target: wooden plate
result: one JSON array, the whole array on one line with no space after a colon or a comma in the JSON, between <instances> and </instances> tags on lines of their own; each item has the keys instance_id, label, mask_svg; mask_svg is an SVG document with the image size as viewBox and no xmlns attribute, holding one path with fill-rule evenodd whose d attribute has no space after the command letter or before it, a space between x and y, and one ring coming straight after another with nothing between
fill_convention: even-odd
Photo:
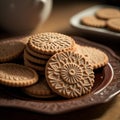
<instances>
[{"instance_id":1,"label":"wooden plate","mask_svg":"<svg viewBox=\"0 0 120 120\"><path fill-rule=\"evenodd\" d=\"M58 97L50 99L37 99L30 97L26 95L18 88L11 88L0 85L0 106L11 107L15 107L29 110L43 113L50 114L57 114L72 111L77 109L81 109L89 106L107 102L109 101L116 95L120 92L120 58L117 56L115 54L112 50L102 45L88 41L82 38L78 37L74 37L74 38L78 44L84 45L91 46L98 48L102 50L107 54L109 58L109 62L106 66L99 69L95 70L95 83L92 92L88 94L78 98L72 99L65 99L61 97Z\"/></svg>"}]
</instances>

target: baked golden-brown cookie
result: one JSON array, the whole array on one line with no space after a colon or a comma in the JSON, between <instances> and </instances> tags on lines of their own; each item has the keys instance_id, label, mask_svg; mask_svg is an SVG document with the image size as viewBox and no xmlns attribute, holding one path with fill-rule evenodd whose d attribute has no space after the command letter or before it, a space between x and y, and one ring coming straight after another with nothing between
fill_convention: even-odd
<instances>
[{"instance_id":1,"label":"baked golden-brown cookie","mask_svg":"<svg viewBox=\"0 0 120 120\"><path fill-rule=\"evenodd\" d=\"M39 80L36 84L26 87L23 88L23 91L30 96L32 96L38 98L50 98L55 96L55 93L51 90L46 81L45 76L39 76Z\"/></svg>"},{"instance_id":2,"label":"baked golden-brown cookie","mask_svg":"<svg viewBox=\"0 0 120 120\"><path fill-rule=\"evenodd\" d=\"M31 85L37 82L38 80L38 74L32 69L28 67L21 65L10 63L3 63L5 64L0 64L0 84L7 85L5 86L18 87L22 87Z\"/></svg>"},{"instance_id":3,"label":"baked golden-brown cookie","mask_svg":"<svg viewBox=\"0 0 120 120\"><path fill-rule=\"evenodd\" d=\"M28 45L26 47L26 51L33 56L38 58L48 60L51 56L50 55L46 55L44 54L38 53L30 49Z\"/></svg>"},{"instance_id":4,"label":"baked golden-brown cookie","mask_svg":"<svg viewBox=\"0 0 120 120\"><path fill-rule=\"evenodd\" d=\"M107 21L107 25L109 29L113 31L120 32L120 18L113 18L115 19L111 19Z\"/></svg>"},{"instance_id":5,"label":"baked golden-brown cookie","mask_svg":"<svg viewBox=\"0 0 120 120\"><path fill-rule=\"evenodd\" d=\"M39 72L43 74L45 71L45 66L44 65L36 64L32 62L25 58L24 59L24 65L29 67L35 70L39 71L41 71Z\"/></svg>"},{"instance_id":6,"label":"baked golden-brown cookie","mask_svg":"<svg viewBox=\"0 0 120 120\"><path fill-rule=\"evenodd\" d=\"M61 52L57 53L50 58L46 65L45 72L46 79L51 89L56 93L64 97L68 98L72 98L79 97L82 95L89 93L92 89L94 82L94 75L93 68L85 58L85 57L82 56L72 51L64 51L66 52Z\"/></svg>"},{"instance_id":7,"label":"baked golden-brown cookie","mask_svg":"<svg viewBox=\"0 0 120 120\"><path fill-rule=\"evenodd\" d=\"M86 16L82 18L81 21L82 24L93 27L102 28L106 26L106 21L104 20L99 19L94 16Z\"/></svg>"},{"instance_id":8,"label":"baked golden-brown cookie","mask_svg":"<svg viewBox=\"0 0 120 120\"><path fill-rule=\"evenodd\" d=\"M0 62L8 62L13 60L19 57L22 53L24 51L25 45L23 42L15 40L10 40L12 41L8 41L2 42L0 44Z\"/></svg>"},{"instance_id":9,"label":"baked golden-brown cookie","mask_svg":"<svg viewBox=\"0 0 120 120\"><path fill-rule=\"evenodd\" d=\"M106 19L107 21L107 19L116 18L120 18L120 10L116 8L102 8L98 10L98 12L97 10L95 14L98 18L102 19Z\"/></svg>"},{"instance_id":10,"label":"baked golden-brown cookie","mask_svg":"<svg viewBox=\"0 0 120 120\"><path fill-rule=\"evenodd\" d=\"M86 60L87 58L89 62L93 67L95 69L105 66L108 62L109 60L108 56L106 55L107 54L102 51L93 47L84 46L76 45L77 46L76 53L78 53L85 56L86 58Z\"/></svg>"},{"instance_id":11,"label":"baked golden-brown cookie","mask_svg":"<svg viewBox=\"0 0 120 120\"><path fill-rule=\"evenodd\" d=\"M29 54L26 50L25 48L24 53L24 58L25 58L30 61L37 64L44 65L47 63L47 60L46 60L39 58L33 56Z\"/></svg>"},{"instance_id":12,"label":"baked golden-brown cookie","mask_svg":"<svg viewBox=\"0 0 120 120\"><path fill-rule=\"evenodd\" d=\"M75 42L72 38L66 35L58 33L46 32L44 33L36 34L32 36L29 37L28 40L29 38L28 43L28 45L30 49L39 53L48 55L52 55L58 52L72 49L74 48Z\"/></svg>"}]
</instances>

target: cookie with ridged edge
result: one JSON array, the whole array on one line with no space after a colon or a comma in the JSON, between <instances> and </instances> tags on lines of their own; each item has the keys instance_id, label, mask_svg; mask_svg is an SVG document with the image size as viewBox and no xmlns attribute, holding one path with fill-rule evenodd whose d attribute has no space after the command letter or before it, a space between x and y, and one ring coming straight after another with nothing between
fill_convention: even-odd
<instances>
[{"instance_id":1,"label":"cookie with ridged edge","mask_svg":"<svg viewBox=\"0 0 120 120\"><path fill-rule=\"evenodd\" d=\"M0 62L4 63L2 62L8 62L13 60L19 57L22 53L24 51L25 45L23 42L15 40L11 40L9 41L1 42L0 45Z\"/></svg>"},{"instance_id":2,"label":"cookie with ridged edge","mask_svg":"<svg viewBox=\"0 0 120 120\"><path fill-rule=\"evenodd\" d=\"M33 56L34 56L41 59L41 58L47 60L51 57L50 55L46 55L44 54L38 53L32 50L28 47L28 44L26 47L26 51Z\"/></svg>"},{"instance_id":3,"label":"cookie with ridged edge","mask_svg":"<svg viewBox=\"0 0 120 120\"><path fill-rule=\"evenodd\" d=\"M107 26L110 30L118 32L120 32L120 18L113 18L115 19L111 19L107 21Z\"/></svg>"},{"instance_id":4,"label":"cookie with ridged edge","mask_svg":"<svg viewBox=\"0 0 120 120\"><path fill-rule=\"evenodd\" d=\"M24 58L25 58L34 63L40 64L41 65L45 65L47 62L48 61L43 59L37 58L29 54L26 50L25 48L24 53Z\"/></svg>"},{"instance_id":5,"label":"cookie with ridged edge","mask_svg":"<svg viewBox=\"0 0 120 120\"><path fill-rule=\"evenodd\" d=\"M34 69L41 72L43 74L45 71L45 65L41 65L37 64L34 63L25 58L24 59L24 65L32 68L33 69Z\"/></svg>"},{"instance_id":6,"label":"cookie with ridged edge","mask_svg":"<svg viewBox=\"0 0 120 120\"><path fill-rule=\"evenodd\" d=\"M96 11L95 15L99 18L102 19L108 20L109 19L116 18L120 18L120 10L116 8L109 8L105 7L107 8L102 8Z\"/></svg>"},{"instance_id":7,"label":"cookie with ridged edge","mask_svg":"<svg viewBox=\"0 0 120 120\"><path fill-rule=\"evenodd\" d=\"M53 91L62 96L68 98L72 98L79 97L90 92L91 92L94 82L94 75L93 68L85 58L85 57L82 56L72 51L64 51L66 52L61 52L57 53L50 58L46 65L45 72L46 79L48 83L48 84Z\"/></svg>"},{"instance_id":8,"label":"cookie with ridged edge","mask_svg":"<svg viewBox=\"0 0 120 120\"><path fill-rule=\"evenodd\" d=\"M46 32L44 33L36 34L32 36L29 37L28 40L29 38L28 43L28 45L30 49L39 53L48 55L52 55L58 52L63 51L70 50L74 48L75 42L72 38L66 35L58 33L50 32Z\"/></svg>"},{"instance_id":9,"label":"cookie with ridged edge","mask_svg":"<svg viewBox=\"0 0 120 120\"><path fill-rule=\"evenodd\" d=\"M106 26L106 21L105 20L101 20L97 18L94 16L86 16L82 18L81 21L82 24L93 27L102 28Z\"/></svg>"},{"instance_id":10,"label":"cookie with ridged edge","mask_svg":"<svg viewBox=\"0 0 120 120\"><path fill-rule=\"evenodd\" d=\"M108 62L109 60L108 56L105 54L107 53L105 53L99 49L93 47L85 46L76 45L76 53L78 53L85 56L88 60L89 62L93 67L95 69L105 66Z\"/></svg>"},{"instance_id":11,"label":"cookie with ridged edge","mask_svg":"<svg viewBox=\"0 0 120 120\"><path fill-rule=\"evenodd\" d=\"M12 63L3 63L5 64L0 64L0 84L7 85L5 86L18 87L22 87L31 85L37 82L38 80L38 75L34 70L30 68L25 66Z\"/></svg>"},{"instance_id":12,"label":"cookie with ridged edge","mask_svg":"<svg viewBox=\"0 0 120 120\"><path fill-rule=\"evenodd\" d=\"M39 76L39 80L36 84L26 87L23 88L23 91L30 96L38 98L49 98L57 96L56 95L50 88L47 83L45 77L46 76Z\"/></svg>"}]
</instances>

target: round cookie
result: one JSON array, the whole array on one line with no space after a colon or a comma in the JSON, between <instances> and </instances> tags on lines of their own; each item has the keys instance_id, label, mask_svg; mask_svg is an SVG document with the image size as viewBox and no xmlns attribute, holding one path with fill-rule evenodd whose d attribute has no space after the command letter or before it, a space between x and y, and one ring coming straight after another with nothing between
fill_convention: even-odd
<instances>
[{"instance_id":1,"label":"round cookie","mask_svg":"<svg viewBox=\"0 0 120 120\"><path fill-rule=\"evenodd\" d=\"M86 16L88 17L83 17L81 20L82 24L89 26L94 27L102 28L106 26L106 21L102 20L99 19L94 16Z\"/></svg>"},{"instance_id":2,"label":"round cookie","mask_svg":"<svg viewBox=\"0 0 120 120\"><path fill-rule=\"evenodd\" d=\"M45 60L31 56L26 50L25 48L24 53L24 58L25 58L34 63L40 64L41 65L45 65L47 62L47 60Z\"/></svg>"},{"instance_id":3,"label":"round cookie","mask_svg":"<svg viewBox=\"0 0 120 120\"><path fill-rule=\"evenodd\" d=\"M28 38L29 39L28 44L28 45L31 49L32 50L42 54L51 55L55 54L57 52L63 51L67 50L72 49L74 48L75 42L72 38L66 35L58 33L46 32L47 33L42 33L34 35Z\"/></svg>"},{"instance_id":4,"label":"round cookie","mask_svg":"<svg viewBox=\"0 0 120 120\"><path fill-rule=\"evenodd\" d=\"M22 42L15 40L17 41L13 40L10 40L12 41L8 41L2 42L0 44L0 62L8 62L13 60L14 59L18 58L21 54L23 51L25 47L25 44Z\"/></svg>"},{"instance_id":5,"label":"round cookie","mask_svg":"<svg viewBox=\"0 0 120 120\"><path fill-rule=\"evenodd\" d=\"M37 64L34 63L25 58L24 59L24 65L32 68L38 71L43 72L45 71L45 66L44 66Z\"/></svg>"},{"instance_id":6,"label":"round cookie","mask_svg":"<svg viewBox=\"0 0 120 120\"><path fill-rule=\"evenodd\" d=\"M89 62L93 67L95 69L99 68L106 65L108 62L108 56L102 51L93 47L83 46L77 45L76 53L78 53L85 56L89 61Z\"/></svg>"},{"instance_id":7,"label":"round cookie","mask_svg":"<svg viewBox=\"0 0 120 120\"><path fill-rule=\"evenodd\" d=\"M26 47L26 51L33 56L34 56L41 59L41 58L47 60L52 56L48 55L47 55L35 52L28 47L28 44Z\"/></svg>"},{"instance_id":8,"label":"round cookie","mask_svg":"<svg viewBox=\"0 0 120 120\"><path fill-rule=\"evenodd\" d=\"M98 18L102 19L106 19L107 21L107 19L116 18L120 18L120 11L116 8L102 8L98 10L95 14Z\"/></svg>"},{"instance_id":9,"label":"round cookie","mask_svg":"<svg viewBox=\"0 0 120 120\"><path fill-rule=\"evenodd\" d=\"M115 31L120 32L120 18L113 18L115 19L111 19L107 21L107 25L109 29Z\"/></svg>"},{"instance_id":10,"label":"round cookie","mask_svg":"<svg viewBox=\"0 0 120 120\"><path fill-rule=\"evenodd\" d=\"M40 79L39 80L36 84L23 88L23 91L30 96L38 98L50 98L55 96L55 92L54 94L53 92L48 85L44 76L39 76Z\"/></svg>"},{"instance_id":11,"label":"round cookie","mask_svg":"<svg viewBox=\"0 0 120 120\"><path fill-rule=\"evenodd\" d=\"M4 64L0 64L0 83L4 85L15 87L22 87L31 85L37 82L38 80L38 76L36 72L32 69L28 67L21 65L10 63L6 63Z\"/></svg>"},{"instance_id":12,"label":"round cookie","mask_svg":"<svg viewBox=\"0 0 120 120\"><path fill-rule=\"evenodd\" d=\"M82 95L89 93L92 89L94 82L94 74L92 66L86 61L85 57L82 56L72 51L67 51L65 52L61 52L57 53L51 57L46 65L45 73L46 79L51 89L58 94L64 97L68 98L72 98L79 97Z\"/></svg>"}]
</instances>

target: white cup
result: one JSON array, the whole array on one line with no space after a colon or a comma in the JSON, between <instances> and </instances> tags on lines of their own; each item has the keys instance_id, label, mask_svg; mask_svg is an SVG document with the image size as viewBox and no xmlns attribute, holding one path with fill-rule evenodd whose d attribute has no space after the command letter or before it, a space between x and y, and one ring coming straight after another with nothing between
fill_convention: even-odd
<instances>
[{"instance_id":1,"label":"white cup","mask_svg":"<svg viewBox=\"0 0 120 120\"><path fill-rule=\"evenodd\" d=\"M0 0L0 27L7 31L11 33L22 33L30 31L34 29L38 24L38 23L40 24L44 23L44 22L48 17L52 9L52 0Z\"/></svg>"}]
</instances>

